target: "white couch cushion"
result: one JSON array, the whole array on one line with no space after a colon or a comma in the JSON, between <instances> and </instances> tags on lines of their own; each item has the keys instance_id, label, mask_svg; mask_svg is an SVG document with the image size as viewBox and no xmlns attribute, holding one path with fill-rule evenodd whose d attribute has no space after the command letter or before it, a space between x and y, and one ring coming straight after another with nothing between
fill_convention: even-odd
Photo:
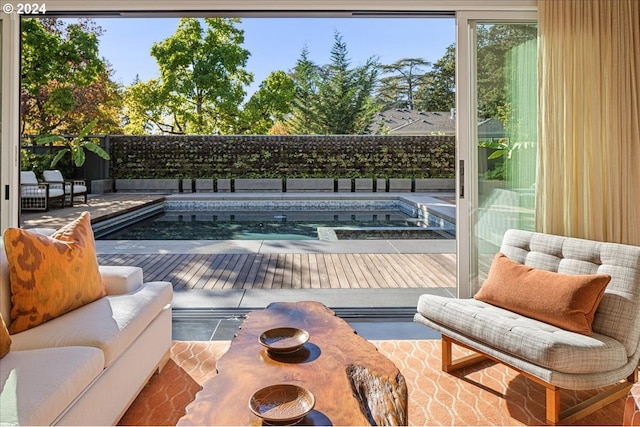
<instances>
[{"instance_id":1,"label":"white couch cushion","mask_svg":"<svg viewBox=\"0 0 640 427\"><path fill-rule=\"evenodd\" d=\"M628 363L623 344L610 337L595 333L590 336L568 331L474 299L458 299L425 294L419 298L417 311L423 316L449 329L453 329L463 335L488 344L495 348L540 366L561 372L578 374L613 370Z\"/></svg>"},{"instance_id":2,"label":"white couch cushion","mask_svg":"<svg viewBox=\"0 0 640 427\"><path fill-rule=\"evenodd\" d=\"M46 189L35 186L27 185L23 185L21 188L21 197L26 198L43 198L47 197ZM49 198L59 197L63 195L64 191L58 188L53 188L49 187Z\"/></svg>"},{"instance_id":3,"label":"white couch cushion","mask_svg":"<svg viewBox=\"0 0 640 427\"><path fill-rule=\"evenodd\" d=\"M133 291L143 284L143 272L140 267L128 266L99 266L99 270L108 295L124 294Z\"/></svg>"},{"instance_id":4,"label":"white couch cushion","mask_svg":"<svg viewBox=\"0 0 640 427\"><path fill-rule=\"evenodd\" d=\"M165 306L172 302L172 285L168 282L149 282L130 293L105 297L42 324L37 327L12 335L12 350L24 350L44 347L81 346L93 346L103 350L105 358L105 367L109 366L143 331Z\"/></svg>"},{"instance_id":5,"label":"white couch cushion","mask_svg":"<svg viewBox=\"0 0 640 427\"><path fill-rule=\"evenodd\" d=\"M44 171L43 172L43 177L45 181L52 182L65 182L64 178L62 174L59 170L46 170Z\"/></svg>"},{"instance_id":6,"label":"white couch cushion","mask_svg":"<svg viewBox=\"0 0 640 427\"><path fill-rule=\"evenodd\" d=\"M98 349L91 347L60 347L21 351L10 351L0 362L0 425L51 425L55 420L102 372L104 364L103 353Z\"/></svg>"},{"instance_id":7,"label":"white couch cushion","mask_svg":"<svg viewBox=\"0 0 640 427\"><path fill-rule=\"evenodd\" d=\"M87 188L85 185L79 184L75 184L74 183L73 188L74 195L78 195L87 192ZM65 192L68 194L72 193L71 192L71 186L72 185L69 184L65 185Z\"/></svg>"},{"instance_id":8,"label":"white couch cushion","mask_svg":"<svg viewBox=\"0 0 640 427\"><path fill-rule=\"evenodd\" d=\"M37 185L38 184L38 180L35 173L32 171L21 171L20 174L20 183L23 184L33 184Z\"/></svg>"}]
</instances>

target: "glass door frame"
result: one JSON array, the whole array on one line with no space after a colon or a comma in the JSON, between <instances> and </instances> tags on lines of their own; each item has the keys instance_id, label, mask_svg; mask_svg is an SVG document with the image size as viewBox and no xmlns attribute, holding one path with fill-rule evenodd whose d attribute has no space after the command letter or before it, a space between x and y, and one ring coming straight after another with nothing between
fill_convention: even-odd
<instances>
[{"instance_id":1,"label":"glass door frame","mask_svg":"<svg viewBox=\"0 0 640 427\"><path fill-rule=\"evenodd\" d=\"M478 201L478 142L477 99L476 34L475 27L478 22L497 23L529 23L537 21L537 11L457 11L456 16L456 100L457 114L456 133L457 137L456 152L457 163L456 178L457 213L456 223L457 293L458 298L469 298L473 296L473 281L478 268L478 260L473 258L475 251L471 250L474 243L473 226L477 223Z\"/></svg>"},{"instance_id":2,"label":"glass door frame","mask_svg":"<svg viewBox=\"0 0 640 427\"><path fill-rule=\"evenodd\" d=\"M6 228L19 223L19 173L20 162L19 155L19 87L20 49L19 45L20 31L20 16L16 13L6 13L0 10L0 94L0 146L0 232Z\"/></svg>"}]
</instances>

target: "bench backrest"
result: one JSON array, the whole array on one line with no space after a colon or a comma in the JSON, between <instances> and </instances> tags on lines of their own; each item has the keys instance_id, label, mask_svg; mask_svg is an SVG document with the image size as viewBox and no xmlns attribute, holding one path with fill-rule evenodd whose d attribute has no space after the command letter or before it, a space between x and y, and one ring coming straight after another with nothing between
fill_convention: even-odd
<instances>
[{"instance_id":1,"label":"bench backrest","mask_svg":"<svg viewBox=\"0 0 640 427\"><path fill-rule=\"evenodd\" d=\"M640 340L640 247L613 243L607 243L519 230L508 230L503 237L501 252L511 259L531 267L566 274L593 274L598 273L609 274L612 278L606 289L605 294L596 312L592 326L594 332L612 337L623 344L629 357L638 351Z\"/></svg>"}]
</instances>

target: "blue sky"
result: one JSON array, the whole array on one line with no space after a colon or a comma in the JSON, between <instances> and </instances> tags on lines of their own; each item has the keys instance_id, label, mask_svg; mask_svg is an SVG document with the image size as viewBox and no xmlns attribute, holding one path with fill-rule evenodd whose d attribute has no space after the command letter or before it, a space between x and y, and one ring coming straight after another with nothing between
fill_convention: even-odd
<instances>
[{"instance_id":1,"label":"blue sky","mask_svg":"<svg viewBox=\"0 0 640 427\"><path fill-rule=\"evenodd\" d=\"M347 46L352 66L364 64L369 57L376 56L384 65L402 58L419 57L435 62L442 57L446 49L455 39L455 20L450 18L265 18L243 18L240 26L245 32L245 47L251 54L246 68L254 74L254 84L247 90L250 94L270 72L278 70L289 71L295 64L304 46L308 47L310 59L319 64L329 63L329 54L334 42L334 32L339 32ZM161 18L105 18L95 20L106 32L100 39L100 54L111 63L115 71L114 81L127 85L133 81L137 74L144 81L159 75L158 67L149 52L153 43L161 41L175 33L179 19Z\"/></svg>"}]
</instances>

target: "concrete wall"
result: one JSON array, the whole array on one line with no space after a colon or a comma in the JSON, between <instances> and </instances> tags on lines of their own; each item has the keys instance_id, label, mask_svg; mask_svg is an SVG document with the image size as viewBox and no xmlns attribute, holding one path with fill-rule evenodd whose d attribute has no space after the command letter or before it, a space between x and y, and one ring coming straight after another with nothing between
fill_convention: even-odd
<instances>
[{"instance_id":1,"label":"concrete wall","mask_svg":"<svg viewBox=\"0 0 640 427\"><path fill-rule=\"evenodd\" d=\"M196 179L127 179L105 180L99 181L99 188L103 190L98 192L98 182L94 181L96 189L91 188L93 193L108 192L113 185L115 191L126 192L174 193L189 193L194 191L198 193L217 192L221 193L238 192L375 192L455 192L455 179L383 179L361 178L352 179L342 178L336 180L329 178L307 179L297 178L295 179Z\"/></svg>"}]
</instances>

